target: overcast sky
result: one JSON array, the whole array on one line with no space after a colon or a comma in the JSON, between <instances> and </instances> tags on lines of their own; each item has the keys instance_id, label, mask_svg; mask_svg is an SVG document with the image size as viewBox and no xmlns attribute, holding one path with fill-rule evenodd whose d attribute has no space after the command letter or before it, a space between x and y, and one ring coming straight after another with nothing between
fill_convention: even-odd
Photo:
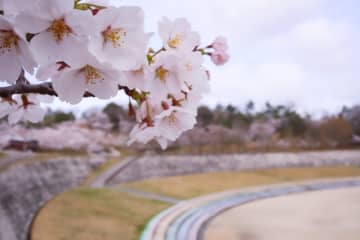
<instances>
[{"instance_id":1,"label":"overcast sky","mask_svg":"<svg viewBox=\"0 0 360 240\"><path fill-rule=\"evenodd\" d=\"M212 91L203 102L214 107L217 103L232 104L240 106L252 98L259 107L267 101L276 104L291 104L303 111L314 113L334 112L340 109L344 104L349 106L360 103L360 82L358 78L360 71L360 1L356 0L165 0L112 0L119 5L135 5L140 6L144 9L146 17L146 31L151 32L157 31L157 23L163 15L171 18L186 17L192 23L194 30L199 31L204 44L210 43L217 35L222 35L228 38L230 46L231 61L225 66L219 68L207 63L212 73ZM81 110L87 106L93 106L97 101L88 100L80 105ZM121 102L123 98L118 98L117 102Z\"/></svg>"}]
</instances>

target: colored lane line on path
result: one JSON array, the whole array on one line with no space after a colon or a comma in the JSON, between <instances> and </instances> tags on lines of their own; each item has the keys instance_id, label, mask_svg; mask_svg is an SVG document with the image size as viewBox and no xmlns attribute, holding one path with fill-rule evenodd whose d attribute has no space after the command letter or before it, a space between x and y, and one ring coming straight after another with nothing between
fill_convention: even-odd
<instances>
[{"instance_id":1,"label":"colored lane line on path","mask_svg":"<svg viewBox=\"0 0 360 240\"><path fill-rule=\"evenodd\" d=\"M210 196L182 202L166 210L151 220L141 236L140 240L203 240L205 230L208 222L221 213L229 209L248 203L269 198L314 191L337 189L356 187L360 187L360 178L355 179L319 181L312 183L304 183L279 186L270 186L255 190L256 191L226 193L218 194L212 198Z\"/></svg>"},{"instance_id":2,"label":"colored lane line on path","mask_svg":"<svg viewBox=\"0 0 360 240\"><path fill-rule=\"evenodd\" d=\"M109 188L125 193L135 196L140 197L147 199L152 200L163 202L171 204L176 204L180 202L182 200L174 198L162 195L152 193L139 190L125 187L121 186L115 186Z\"/></svg>"}]
</instances>

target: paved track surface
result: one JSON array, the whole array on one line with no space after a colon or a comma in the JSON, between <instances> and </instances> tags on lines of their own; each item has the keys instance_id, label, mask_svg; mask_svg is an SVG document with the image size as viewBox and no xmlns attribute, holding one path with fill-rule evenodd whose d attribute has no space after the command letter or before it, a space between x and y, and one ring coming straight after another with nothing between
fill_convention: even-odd
<instances>
[{"instance_id":1,"label":"paved track surface","mask_svg":"<svg viewBox=\"0 0 360 240\"><path fill-rule=\"evenodd\" d=\"M277 198L284 196L291 195L295 198L305 193L310 192L316 193L317 191L347 189L358 189L360 186L360 178L356 179L332 180L324 180L311 183L285 184L273 186L260 187L258 188L221 193L182 202L163 212L150 221L141 238L143 240L214 240L220 239L233 240L237 239L252 240L260 240L264 238L256 238L258 235L251 235L245 228L240 239L237 225L230 231L222 231L221 228L211 228L219 225L212 225L212 220L216 221L217 217L228 210L230 213L239 206L266 199ZM230 218L224 217L222 223L231 222L237 222L237 214L233 214ZM345 213L340 209L338 215L333 215L329 221L336 221ZM344 199L338 199L340 205ZM352 204L357 204L356 197ZM318 239L316 238L299 238L302 239ZM331 207L327 212L335 210ZM327 199L320 198L325 202ZM354 234L350 230L350 235ZM213 238L213 234L218 234ZM269 239L278 239L276 238L266 238ZM360 215L353 215L356 217Z\"/></svg>"},{"instance_id":2,"label":"paved track surface","mask_svg":"<svg viewBox=\"0 0 360 240\"><path fill-rule=\"evenodd\" d=\"M321 191L281 197L264 200L252 203L233 209L222 214L217 217L209 224L204 237L205 240L217 240L221 239L232 240L301 240L305 239L328 240L346 239L349 240L358 240L360 235L360 188Z\"/></svg>"}]
</instances>

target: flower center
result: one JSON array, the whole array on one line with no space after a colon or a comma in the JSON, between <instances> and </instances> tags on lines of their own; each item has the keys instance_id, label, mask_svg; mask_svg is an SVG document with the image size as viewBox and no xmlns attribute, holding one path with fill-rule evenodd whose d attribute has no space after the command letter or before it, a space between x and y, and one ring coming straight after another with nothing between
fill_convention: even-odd
<instances>
[{"instance_id":1,"label":"flower center","mask_svg":"<svg viewBox=\"0 0 360 240\"><path fill-rule=\"evenodd\" d=\"M126 42L122 39L127 36L127 32L122 29L112 29L110 25L106 30L102 32L104 43L105 44L108 42L112 43L113 47L115 48L119 47Z\"/></svg>"},{"instance_id":2,"label":"flower center","mask_svg":"<svg viewBox=\"0 0 360 240\"><path fill-rule=\"evenodd\" d=\"M167 118L169 125L175 125L177 123L178 119L176 117L175 112L174 112L170 114Z\"/></svg>"},{"instance_id":3,"label":"flower center","mask_svg":"<svg viewBox=\"0 0 360 240\"><path fill-rule=\"evenodd\" d=\"M17 34L14 31L10 30L1 30L0 33L0 51L1 53L5 53L7 51L11 51L12 48L17 46L18 44L19 38Z\"/></svg>"},{"instance_id":4,"label":"flower center","mask_svg":"<svg viewBox=\"0 0 360 240\"><path fill-rule=\"evenodd\" d=\"M186 70L188 71L192 71L193 69L193 65L191 63L187 63L185 66Z\"/></svg>"},{"instance_id":5,"label":"flower center","mask_svg":"<svg viewBox=\"0 0 360 240\"><path fill-rule=\"evenodd\" d=\"M167 78L169 74L169 70L166 69L162 66L160 66L160 67L156 69L156 78L157 78L161 81L165 83L166 82L166 78Z\"/></svg>"},{"instance_id":6,"label":"flower center","mask_svg":"<svg viewBox=\"0 0 360 240\"><path fill-rule=\"evenodd\" d=\"M177 34L174 38L171 38L168 42L169 47L173 48L177 48L182 42L182 40L180 36L180 35Z\"/></svg>"},{"instance_id":7,"label":"flower center","mask_svg":"<svg viewBox=\"0 0 360 240\"><path fill-rule=\"evenodd\" d=\"M84 74L86 81L87 84L96 84L96 83L99 79L100 81L104 80L104 78L100 72L95 68L89 65L87 65L81 69L81 72Z\"/></svg>"},{"instance_id":8,"label":"flower center","mask_svg":"<svg viewBox=\"0 0 360 240\"><path fill-rule=\"evenodd\" d=\"M71 29L66 23L64 18L56 20L54 20L51 25L48 29L47 31L52 33L54 38L57 42L61 42L64 38L64 37L69 35L72 31Z\"/></svg>"}]
</instances>

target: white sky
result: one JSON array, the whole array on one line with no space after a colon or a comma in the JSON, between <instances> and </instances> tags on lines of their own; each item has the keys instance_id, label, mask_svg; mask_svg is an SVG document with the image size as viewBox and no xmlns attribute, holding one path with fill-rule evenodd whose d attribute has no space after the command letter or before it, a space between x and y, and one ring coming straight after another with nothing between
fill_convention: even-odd
<instances>
[{"instance_id":1,"label":"white sky","mask_svg":"<svg viewBox=\"0 0 360 240\"><path fill-rule=\"evenodd\" d=\"M222 35L228 38L230 46L231 61L224 67L213 67L209 62L208 65L212 73L212 91L203 102L212 106L218 103L227 104L242 105L250 99L254 100L257 105L262 105L266 101L276 104L294 104L299 110L315 113L333 112L339 110L344 104L349 106L360 103L360 42L360 19L359 15L360 1L356 0L178 0L112 0L119 5L135 5L140 6L144 9L146 16L146 31L151 32L157 32L157 23L164 15L170 18L185 17L192 23L194 30L199 31L203 39L203 45L208 44L218 35ZM71 108L82 110L87 107L106 104L91 100L87 100L78 106ZM118 97L115 102L125 102L126 98Z\"/></svg>"}]
</instances>

